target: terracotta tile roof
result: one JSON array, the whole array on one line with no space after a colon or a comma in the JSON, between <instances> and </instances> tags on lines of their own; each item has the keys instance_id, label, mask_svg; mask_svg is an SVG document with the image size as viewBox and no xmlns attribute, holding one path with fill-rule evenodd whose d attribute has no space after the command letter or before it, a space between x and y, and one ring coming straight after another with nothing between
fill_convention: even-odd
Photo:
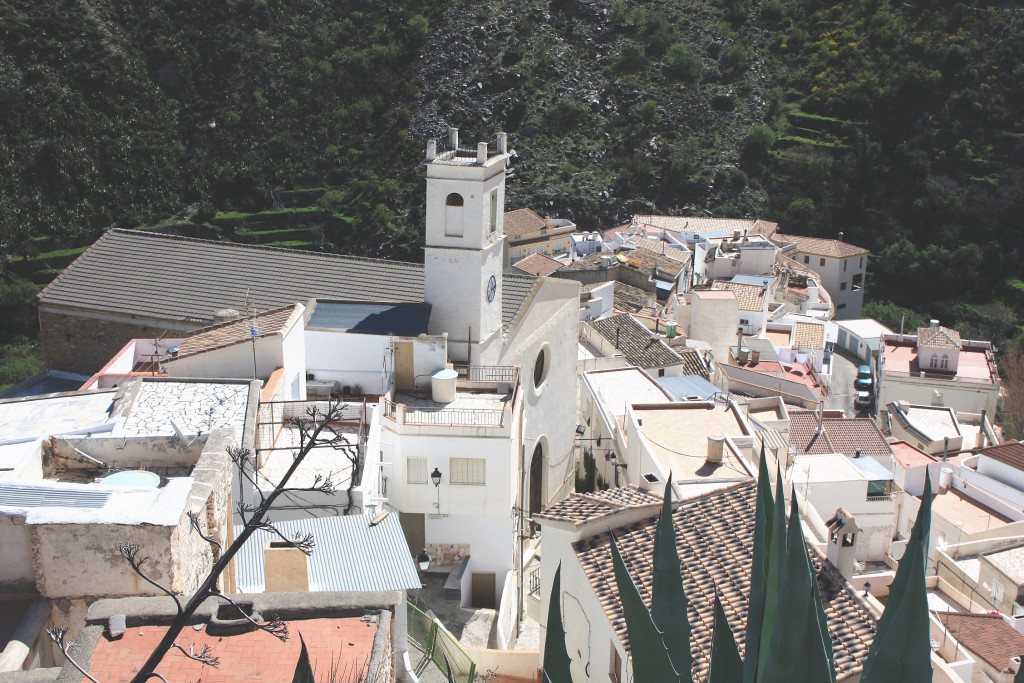
<instances>
[{"instance_id":1,"label":"terracotta tile roof","mask_svg":"<svg viewBox=\"0 0 1024 683\"><path fill-rule=\"evenodd\" d=\"M132 230L115 229L108 231L39 294L39 304L139 317L210 324L216 310L243 307L248 293L255 310L266 310L318 298L364 301L422 302L423 298L423 265L299 250L228 243Z\"/></svg>"},{"instance_id":2,"label":"terracotta tile roof","mask_svg":"<svg viewBox=\"0 0 1024 683\"><path fill-rule=\"evenodd\" d=\"M797 252L820 256L835 258L845 258L865 254L870 254L869 250L835 239L819 238L788 234L776 233L773 238L776 242L788 242L795 243Z\"/></svg>"},{"instance_id":3,"label":"terracotta tile roof","mask_svg":"<svg viewBox=\"0 0 1024 683\"><path fill-rule=\"evenodd\" d=\"M528 208L523 208L516 210L505 212L503 222L504 234L514 238L527 234L540 231L548 226L548 222L533 210Z\"/></svg>"},{"instance_id":4,"label":"terracotta tile roof","mask_svg":"<svg viewBox=\"0 0 1024 683\"><path fill-rule=\"evenodd\" d=\"M1001 672L1010 672L1010 658L1024 655L1024 636L1004 621L1001 615L994 614L939 612L935 615L943 622L948 632L966 648Z\"/></svg>"},{"instance_id":5,"label":"terracotta tile roof","mask_svg":"<svg viewBox=\"0 0 1024 683\"><path fill-rule=\"evenodd\" d=\"M861 454L865 456L889 457L892 451L875 422L869 418L835 418L827 417L822 419L823 434L818 434L818 415L813 411L789 411L790 423L789 440L791 445L797 449L798 454L812 454L841 453L851 457L855 455L857 447L861 449Z\"/></svg>"},{"instance_id":6,"label":"terracotta tile roof","mask_svg":"<svg viewBox=\"0 0 1024 683\"><path fill-rule=\"evenodd\" d=\"M750 311L763 311L765 298L767 294L767 288L760 286L723 280L714 280L711 284L712 289L717 290L726 290L731 291L736 295L739 310Z\"/></svg>"},{"instance_id":7,"label":"terracotta tile roof","mask_svg":"<svg viewBox=\"0 0 1024 683\"><path fill-rule=\"evenodd\" d=\"M797 349L823 349L825 340L824 325L814 323L798 322L793 325L793 347Z\"/></svg>"},{"instance_id":8,"label":"terracotta tile roof","mask_svg":"<svg viewBox=\"0 0 1024 683\"><path fill-rule=\"evenodd\" d=\"M197 652L207 645L220 660L219 668L206 667L175 650L170 651L157 670L171 681L202 681L206 683L237 683L243 681L292 681L300 649L299 633L306 644L312 665L319 671L325 671L340 659L339 669L364 667L369 660L377 630L377 622L359 617L296 620L287 621L291 638L284 642L264 632L258 631L234 635L209 635L205 629L197 631L187 627L179 641L187 647L192 644ZM106 683L126 683L154 649L166 631L164 626L148 625L128 628L120 640L109 640L105 635L101 636L93 652L89 672L95 678Z\"/></svg>"},{"instance_id":9,"label":"terracotta tile roof","mask_svg":"<svg viewBox=\"0 0 1024 683\"><path fill-rule=\"evenodd\" d=\"M686 264L674 258L649 251L645 249L637 249L617 252L613 255L613 264L611 268L605 270L613 270L617 268L634 268L652 277L656 270L660 279L674 279ZM585 256L565 266L564 271L590 271L602 269L601 262L602 256L610 255L609 252L597 252ZM621 254L627 259L626 263L619 262L614 256Z\"/></svg>"},{"instance_id":10,"label":"terracotta tile roof","mask_svg":"<svg viewBox=\"0 0 1024 683\"><path fill-rule=\"evenodd\" d=\"M708 379L709 375L708 368L705 364L699 352L695 349L684 346L679 346L675 347L671 347L682 359L686 375L696 375Z\"/></svg>"},{"instance_id":11,"label":"terracotta tile roof","mask_svg":"<svg viewBox=\"0 0 1024 683\"><path fill-rule=\"evenodd\" d=\"M1024 443L1016 441L1009 441L1001 444L980 449L974 452L987 456L1012 467L1019 470L1024 471Z\"/></svg>"},{"instance_id":12,"label":"terracotta tile roof","mask_svg":"<svg viewBox=\"0 0 1024 683\"><path fill-rule=\"evenodd\" d=\"M655 339L647 329L628 314L624 313L591 322L594 330L622 353L630 364L642 368L656 368L673 366L685 363L683 358L659 339Z\"/></svg>"},{"instance_id":13,"label":"terracotta tile roof","mask_svg":"<svg viewBox=\"0 0 1024 683\"><path fill-rule=\"evenodd\" d=\"M254 326L256 330L255 338L264 338L286 331L293 321L293 316L297 314L297 305L291 305L270 310L256 315L255 320L251 317L245 317L192 331L180 344L177 358L182 358L250 341L252 337L251 330ZM168 362L173 362L174 358L169 358Z\"/></svg>"},{"instance_id":14,"label":"terracotta tile roof","mask_svg":"<svg viewBox=\"0 0 1024 683\"><path fill-rule=\"evenodd\" d=\"M679 261L685 262L689 260L691 253L687 250L669 246L663 241L648 238L643 236L635 235L628 239L628 242L643 250Z\"/></svg>"},{"instance_id":15,"label":"terracotta tile roof","mask_svg":"<svg viewBox=\"0 0 1024 683\"><path fill-rule=\"evenodd\" d=\"M961 349L961 338L959 333L955 330L939 326L940 327L923 327L918 329L917 336L917 342L919 346L927 346L957 350Z\"/></svg>"},{"instance_id":16,"label":"terracotta tile roof","mask_svg":"<svg viewBox=\"0 0 1024 683\"><path fill-rule=\"evenodd\" d=\"M588 522L602 519L626 509L649 508L654 515L663 503L660 497L633 487L620 487L589 493L574 493L567 498L541 512L531 515L536 519L571 523L578 527Z\"/></svg>"},{"instance_id":17,"label":"terracotta tile roof","mask_svg":"<svg viewBox=\"0 0 1024 683\"><path fill-rule=\"evenodd\" d=\"M653 306L655 301L655 294L621 282L617 281L613 284L614 292L613 305L615 310L633 313L638 313Z\"/></svg>"},{"instance_id":18,"label":"terracotta tile roof","mask_svg":"<svg viewBox=\"0 0 1024 683\"><path fill-rule=\"evenodd\" d=\"M677 548L682 565L684 590L690 602L689 617L692 628L691 642L694 655L694 680L704 680L708 671L712 635L714 591L719 590L731 629L741 642L745 630L755 503L755 484L745 483L679 503L673 513L677 537ZM851 591L835 570L812 553L832 640L840 680L859 672L875 633L875 622L856 594ZM574 551L618 638L628 647L628 636L614 577L609 534L605 533L574 543ZM650 604L652 575L651 561L656 522L649 520L615 530L616 542L644 599Z\"/></svg>"},{"instance_id":19,"label":"terracotta tile roof","mask_svg":"<svg viewBox=\"0 0 1024 683\"><path fill-rule=\"evenodd\" d=\"M522 259L513 265L513 267L529 275L542 276L547 276L563 267L563 263L546 255L539 253L534 253Z\"/></svg>"}]
</instances>

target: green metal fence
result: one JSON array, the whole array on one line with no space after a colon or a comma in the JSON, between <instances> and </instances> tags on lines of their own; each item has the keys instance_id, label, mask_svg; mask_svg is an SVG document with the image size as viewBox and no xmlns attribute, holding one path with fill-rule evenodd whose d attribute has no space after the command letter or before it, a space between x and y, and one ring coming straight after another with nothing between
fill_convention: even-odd
<instances>
[{"instance_id":1,"label":"green metal fence","mask_svg":"<svg viewBox=\"0 0 1024 683\"><path fill-rule=\"evenodd\" d=\"M407 602L408 626L408 638L411 644L422 652L434 662L441 672L447 672L447 666L451 666L451 673L457 683L473 683L475 676L475 664L451 633L447 631L439 621L422 611L410 602Z\"/></svg>"}]
</instances>

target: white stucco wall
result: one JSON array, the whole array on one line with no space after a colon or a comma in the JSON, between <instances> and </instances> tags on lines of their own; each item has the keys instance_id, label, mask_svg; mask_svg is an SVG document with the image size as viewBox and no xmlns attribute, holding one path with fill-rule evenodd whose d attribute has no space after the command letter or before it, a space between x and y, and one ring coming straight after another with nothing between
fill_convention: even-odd
<instances>
[{"instance_id":1,"label":"white stucco wall","mask_svg":"<svg viewBox=\"0 0 1024 683\"><path fill-rule=\"evenodd\" d=\"M537 443L544 440L546 460L544 490L545 506L551 503L565 481L572 476L575 469L573 454L576 423L577 385L577 344L579 284L571 280L545 279L526 314L506 342L500 364L521 366L524 398L524 420L523 439L526 451L526 472L529 473L530 461ZM542 348L546 356L546 377L538 388L534 383L534 367Z\"/></svg>"},{"instance_id":2,"label":"white stucco wall","mask_svg":"<svg viewBox=\"0 0 1024 683\"><path fill-rule=\"evenodd\" d=\"M728 348L736 343L739 316L738 303L735 296L726 299L718 298L702 298L699 294L693 293L688 338L704 341L710 345L714 359L719 362L725 361L729 358Z\"/></svg>"},{"instance_id":3,"label":"white stucco wall","mask_svg":"<svg viewBox=\"0 0 1024 683\"><path fill-rule=\"evenodd\" d=\"M25 526L23 517L15 516L0 516L0 547L3 559L0 563L0 592L27 592L35 589L35 573L32 560L32 546L29 528Z\"/></svg>"},{"instance_id":4,"label":"white stucco wall","mask_svg":"<svg viewBox=\"0 0 1024 683\"><path fill-rule=\"evenodd\" d=\"M836 309L835 314L836 320L860 318L864 291L863 287L858 291L853 290L853 280L856 274L863 275L866 271L868 254L848 257L844 259L824 257L797 251L791 255L797 262L805 265L819 274L821 282L831 297ZM846 283L846 290L841 289L841 283ZM809 258L805 264L804 256ZM844 261L847 267L844 271Z\"/></svg>"},{"instance_id":5,"label":"white stucco wall","mask_svg":"<svg viewBox=\"0 0 1024 683\"><path fill-rule=\"evenodd\" d=\"M387 375L393 372L393 361L390 349L390 338L386 336L358 334L314 329L307 329L304 334L307 372L312 374L317 381L330 380L338 382L340 386L360 386L364 393L379 394L385 392Z\"/></svg>"},{"instance_id":6,"label":"white stucco wall","mask_svg":"<svg viewBox=\"0 0 1024 683\"><path fill-rule=\"evenodd\" d=\"M267 378L277 367L283 367L284 361L280 336L275 335L256 339L254 344L246 342L190 356L165 361L163 366L170 377L222 378L252 379L254 370L253 361L253 348L256 356L255 370L257 378Z\"/></svg>"},{"instance_id":7,"label":"white stucco wall","mask_svg":"<svg viewBox=\"0 0 1024 683\"><path fill-rule=\"evenodd\" d=\"M941 405L951 407L958 413L980 413L986 409L991 416L995 414L998 397L998 388L992 384L977 384L945 380L934 380L910 377L910 378L897 377L887 374L883 371L879 377L877 405L883 406L895 401L902 400L912 404L935 405L935 390L941 394Z\"/></svg>"}]
</instances>

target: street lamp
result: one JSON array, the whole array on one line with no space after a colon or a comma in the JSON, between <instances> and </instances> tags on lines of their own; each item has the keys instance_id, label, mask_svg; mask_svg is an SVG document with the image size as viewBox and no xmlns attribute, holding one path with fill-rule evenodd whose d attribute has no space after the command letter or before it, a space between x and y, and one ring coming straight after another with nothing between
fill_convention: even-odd
<instances>
[{"instance_id":1,"label":"street lamp","mask_svg":"<svg viewBox=\"0 0 1024 683\"><path fill-rule=\"evenodd\" d=\"M418 554L416 560L420 570L424 572L429 568L432 559L426 548L422 548Z\"/></svg>"},{"instance_id":2,"label":"street lamp","mask_svg":"<svg viewBox=\"0 0 1024 683\"><path fill-rule=\"evenodd\" d=\"M442 474L439 469L436 466L430 476L431 480L435 486L437 493L437 501L435 504L435 508L440 509L440 501L439 486L441 482L442 478Z\"/></svg>"}]
</instances>

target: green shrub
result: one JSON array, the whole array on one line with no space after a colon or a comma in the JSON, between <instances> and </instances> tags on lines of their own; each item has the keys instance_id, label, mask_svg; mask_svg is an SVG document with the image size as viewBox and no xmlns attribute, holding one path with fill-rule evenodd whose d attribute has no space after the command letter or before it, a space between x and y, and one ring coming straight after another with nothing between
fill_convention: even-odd
<instances>
[{"instance_id":1,"label":"green shrub","mask_svg":"<svg viewBox=\"0 0 1024 683\"><path fill-rule=\"evenodd\" d=\"M675 43L668 48L666 55L666 71L668 75L679 80L691 82L698 81L702 74L703 69L700 60L689 49L684 43Z\"/></svg>"}]
</instances>

